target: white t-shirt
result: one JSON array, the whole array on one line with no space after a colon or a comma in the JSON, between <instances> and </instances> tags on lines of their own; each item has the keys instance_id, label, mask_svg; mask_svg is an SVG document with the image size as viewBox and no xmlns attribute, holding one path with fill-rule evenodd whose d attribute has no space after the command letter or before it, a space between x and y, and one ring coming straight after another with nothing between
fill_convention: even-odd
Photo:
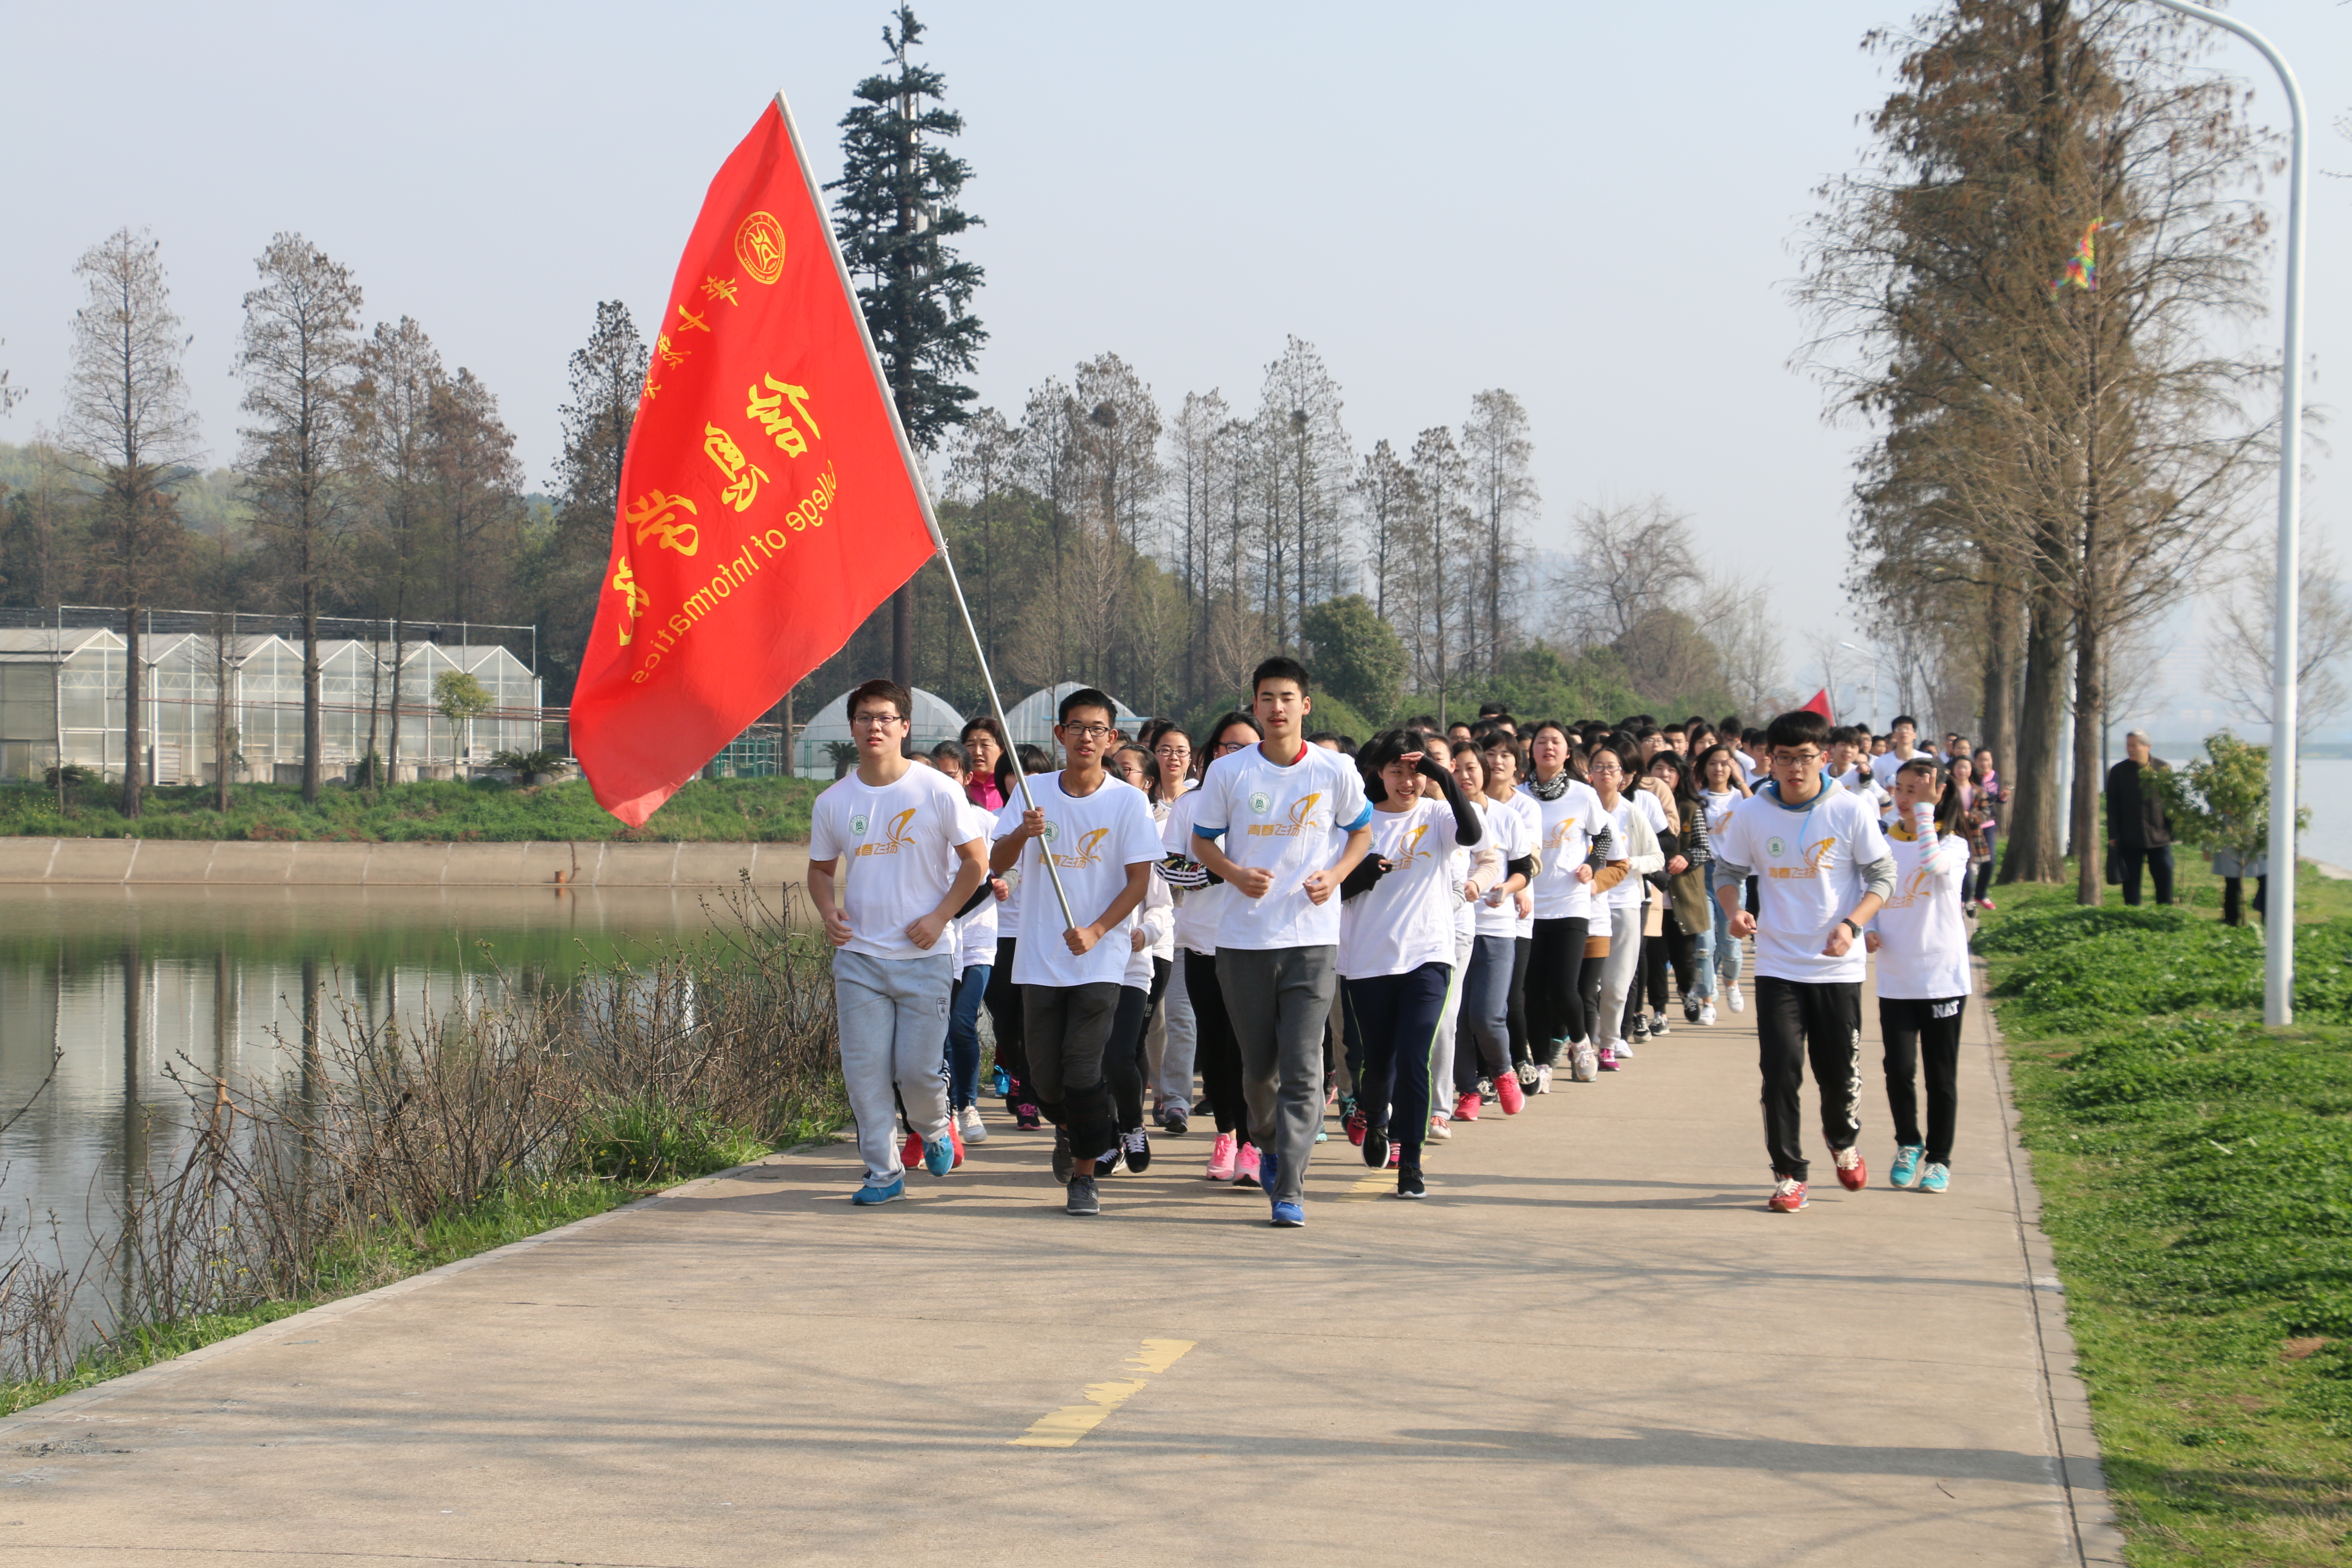
<instances>
[{"instance_id":1,"label":"white t-shirt","mask_svg":"<svg viewBox=\"0 0 2352 1568\"><path fill-rule=\"evenodd\" d=\"M1896 866L1895 890L1871 924L1883 940L1877 962L1876 991L1880 996L1899 999L1946 999L1968 994L1972 990L1966 921L1958 891L1969 868L1966 840L1946 835L1927 843L1890 833L1887 842Z\"/></svg>"},{"instance_id":2,"label":"white t-shirt","mask_svg":"<svg viewBox=\"0 0 2352 1568\"><path fill-rule=\"evenodd\" d=\"M1860 867L1887 857L1886 840L1866 802L1851 792L1825 785L1806 805L1792 810L1781 805L1774 793L1761 791L1734 808L1729 821L1713 842L1717 858L1751 868L1759 879L1755 973L1803 983L1859 983L1866 973L1865 944L1856 939L1844 958L1832 959L1822 954L1831 929L1858 904L1864 891Z\"/></svg>"},{"instance_id":3,"label":"white t-shirt","mask_svg":"<svg viewBox=\"0 0 2352 1568\"><path fill-rule=\"evenodd\" d=\"M1871 772L1874 780L1884 792L1891 792L1895 773L1908 759L1899 757L1891 747L1886 753L1871 759ZM1915 748L1913 757L1928 757L1928 753Z\"/></svg>"},{"instance_id":4,"label":"white t-shirt","mask_svg":"<svg viewBox=\"0 0 2352 1568\"><path fill-rule=\"evenodd\" d=\"M1848 791L1864 796L1871 807L1883 817L1893 803L1891 795L1880 784L1873 772L1857 763L1843 773L1834 775L1834 782Z\"/></svg>"},{"instance_id":5,"label":"white t-shirt","mask_svg":"<svg viewBox=\"0 0 2352 1568\"><path fill-rule=\"evenodd\" d=\"M1499 802L1485 796L1478 797L1486 833L1506 862L1504 875L1476 906L1473 934L1510 939L1519 934L1514 895L1502 891L1503 885L1509 880L1508 862L1532 854L1535 848L1538 817L1522 807L1529 797L1516 795L1510 801Z\"/></svg>"},{"instance_id":6,"label":"white t-shirt","mask_svg":"<svg viewBox=\"0 0 2352 1568\"><path fill-rule=\"evenodd\" d=\"M1302 885L1307 876L1332 866L1344 848L1347 835L1368 823L1372 812L1353 760L1310 743L1286 766L1272 761L1255 745L1214 760L1196 795L1194 830L1221 837L1221 849L1237 867L1271 870L1274 882L1265 896L1253 899L1231 889L1221 915L1216 947L1251 951L1338 944L1340 937L1342 900L1336 889L1319 906L1309 901Z\"/></svg>"},{"instance_id":7,"label":"white t-shirt","mask_svg":"<svg viewBox=\"0 0 2352 1568\"><path fill-rule=\"evenodd\" d=\"M1489 806L1498 806L1518 817L1522 829L1519 840L1528 847L1521 853L1539 853L1542 832L1542 822L1539 803L1516 787L1506 802L1488 801ZM1532 938L1535 916L1531 913L1524 917L1517 916L1517 895L1508 895L1502 906L1513 911L1513 939ZM1532 910L1534 894L1533 878L1526 890Z\"/></svg>"},{"instance_id":8,"label":"white t-shirt","mask_svg":"<svg viewBox=\"0 0 2352 1568\"><path fill-rule=\"evenodd\" d=\"M1744 797L1736 790L1700 792L1700 797L1706 812L1707 829L1711 839L1720 830L1727 820L1729 812Z\"/></svg>"},{"instance_id":9,"label":"white t-shirt","mask_svg":"<svg viewBox=\"0 0 2352 1568\"><path fill-rule=\"evenodd\" d=\"M1081 923L1092 923L1125 889L1129 866L1156 863L1160 858L1158 833L1143 792L1109 774L1089 795L1073 796L1064 791L1061 773L1031 775L1028 785L1045 817L1045 837L1024 841L1016 864L1026 865L1033 891L1048 900L1053 898L1041 857L1050 851L1072 914ZM1017 984L1066 987L1090 984L1121 984L1129 964L1135 915L1132 911L1083 956L1071 955L1055 920L1039 920L1040 931L1016 946L1012 979ZM1019 828L1024 809L1017 794L996 816L992 838L1000 840Z\"/></svg>"},{"instance_id":10,"label":"white t-shirt","mask_svg":"<svg viewBox=\"0 0 2352 1568\"><path fill-rule=\"evenodd\" d=\"M1455 950L1453 910L1461 901L1453 869L1456 826L1451 808L1444 800L1422 799L1404 812L1372 811L1370 854L1390 860L1391 867L1370 890L1345 902L1337 968L1342 978L1359 979L1405 973L1430 963L1454 963Z\"/></svg>"},{"instance_id":11,"label":"white t-shirt","mask_svg":"<svg viewBox=\"0 0 2352 1568\"><path fill-rule=\"evenodd\" d=\"M1533 805L1538 814L1542 867L1533 885L1535 920L1589 918L1593 909L1590 884L1576 878L1573 872L1589 858L1594 838L1605 828L1608 818L1596 793L1584 784L1571 779L1560 797L1547 801L1536 795L1530 784L1519 785L1522 795ZM1611 852L1622 859L1626 847L1621 837Z\"/></svg>"},{"instance_id":12,"label":"white t-shirt","mask_svg":"<svg viewBox=\"0 0 2352 1568\"><path fill-rule=\"evenodd\" d=\"M1204 887L1185 889L1175 909L1174 939L1177 945L1186 951L1213 955L1224 900L1233 895L1223 881ZM1179 797L1171 807L1162 832L1163 849L1196 860L1199 853L1193 841L1194 809L1202 796L1197 786Z\"/></svg>"},{"instance_id":13,"label":"white t-shirt","mask_svg":"<svg viewBox=\"0 0 2352 1568\"><path fill-rule=\"evenodd\" d=\"M1173 922L1173 898L1168 884L1154 871L1148 883L1146 894L1130 919L1130 931L1140 931L1146 939L1143 948L1134 949L1130 933L1129 960L1121 984L1149 992L1153 977L1153 960L1171 957L1169 942Z\"/></svg>"},{"instance_id":14,"label":"white t-shirt","mask_svg":"<svg viewBox=\"0 0 2352 1568\"><path fill-rule=\"evenodd\" d=\"M954 922L957 943L956 969L959 975L971 967L993 964L998 942L998 911L1000 907L992 891L971 913ZM995 815L967 799L963 810L964 825L971 838L990 839Z\"/></svg>"},{"instance_id":15,"label":"white t-shirt","mask_svg":"<svg viewBox=\"0 0 2352 1568\"><path fill-rule=\"evenodd\" d=\"M1637 789L1622 795L1616 807L1609 813L1612 829L1620 850L1629 853L1632 840L1629 814L1638 812L1654 835L1666 830L1668 824L1664 809L1647 790ZM1605 895L1610 910L1638 908L1649 895L1652 888L1642 874L1631 872Z\"/></svg>"},{"instance_id":16,"label":"white t-shirt","mask_svg":"<svg viewBox=\"0 0 2352 1568\"><path fill-rule=\"evenodd\" d=\"M956 847L981 836L968 829L962 792L929 766L910 765L897 782L879 788L863 783L855 770L827 787L813 804L809 853L811 861L835 860L835 899L854 934L843 950L890 960L953 955L954 946L946 934L927 952L905 935L905 928L937 909L957 876Z\"/></svg>"}]
</instances>

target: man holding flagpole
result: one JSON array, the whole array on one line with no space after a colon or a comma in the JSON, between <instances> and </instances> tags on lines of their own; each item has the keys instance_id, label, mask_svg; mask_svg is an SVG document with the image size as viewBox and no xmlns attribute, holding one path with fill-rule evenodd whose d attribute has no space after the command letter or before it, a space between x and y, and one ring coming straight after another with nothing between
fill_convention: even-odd
<instances>
[{"instance_id":1,"label":"man holding flagpole","mask_svg":"<svg viewBox=\"0 0 2352 1568\"><path fill-rule=\"evenodd\" d=\"M903 755L912 696L895 682L874 679L855 689L847 704L859 759L857 768L821 794L813 807L807 889L831 942L842 1064L866 1175L852 1202L873 1206L904 1196L904 1171L897 1147L893 1092L922 1144L924 1166L936 1177L947 1174L956 1157L940 1055L954 984L954 954L940 939L981 887L986 874L982 837L968 832L961 794L944 775Z\"/></svg>"}]
</instances>

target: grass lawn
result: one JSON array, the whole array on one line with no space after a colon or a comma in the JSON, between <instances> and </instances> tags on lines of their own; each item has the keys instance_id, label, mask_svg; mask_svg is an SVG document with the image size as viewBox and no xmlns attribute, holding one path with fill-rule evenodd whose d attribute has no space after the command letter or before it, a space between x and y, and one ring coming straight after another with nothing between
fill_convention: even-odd
<instances>
[{"instance_id":1,"label":"grass lawn","mask_svg":"<svg viewBox=\"0 0 2352 1568\"><path fill-rule=\"evenodd\" d=\"M392 785L376 794L339 784L325 786L315 807L302 804L297 785L236 784L230 812L217 812L211 786L156 787L143 791L143 814L135 821L121 816L119 785L69 785L67 812L59 815L54 790L34 785L0 785L0 837L382 841L805 841L812 802L822 785L815 780L772 778L690 781L639 829L630 830L597 805L584 781L530 787L491 781L420 783Z\"/></svg>"},{"instance_id":2,"label":"grass lawn","mask_svg":"<svg viewBox=\"0 0 2352 1568\"><path fill-rule=\"evenodd\" d=\"M2021 1115L2114 1494L2137 1568L2352 1563L2352 886L2305 872L2297 896L2297 1025L2274 1033L2261 1026L2262 938L2219 924L2220 882L2184 850L2181 908L2124 910L2113 888L2103 909L2076 908L2070 889L1996 889L1999 913L1983 917L1977 946L1987 956Z\"/></svg>"}]
</instances>

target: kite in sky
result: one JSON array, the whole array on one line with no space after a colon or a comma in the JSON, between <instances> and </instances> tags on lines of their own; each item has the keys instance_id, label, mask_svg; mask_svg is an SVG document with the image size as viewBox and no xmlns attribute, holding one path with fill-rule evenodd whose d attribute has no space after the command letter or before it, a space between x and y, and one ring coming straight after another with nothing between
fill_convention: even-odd
<instances>
[{"instance_id":1,"label":"kite in sky","mask_svg":"<svg viewBox=\"0 0 2352 1568\"><path fill-rule=\"evenodd\" d=\"M2076 253L2067 264L2063 277L2051 280L2049 287L2053 295L2068 285L2094 291L2099 287L2095 252L2095 236L2103 228L2118 228L2121 224L2111 224L2103 219L2095 219L2084 231Z\"/></svg>"}]
</instances>

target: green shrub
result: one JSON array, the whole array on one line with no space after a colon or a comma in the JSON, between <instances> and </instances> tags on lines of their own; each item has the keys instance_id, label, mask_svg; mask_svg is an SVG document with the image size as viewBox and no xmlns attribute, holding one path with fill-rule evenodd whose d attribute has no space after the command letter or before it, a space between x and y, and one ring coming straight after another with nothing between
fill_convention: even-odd
<instances>
[{"instance_id":1,"label":"green shrub","mask_svg":"<svg viewBox=\"0 0 2352 1568\"><path fill-rule=\"evenodd\" d=\"M751 1163L771 1152L769 1144L700 1108L676 1103L650 1090L611 1101L591 1110L583 1119L579 1145L579 1164L598 1176L632 1181L667 1181L699 1175Z\"/></svg>"}]
</instances>

